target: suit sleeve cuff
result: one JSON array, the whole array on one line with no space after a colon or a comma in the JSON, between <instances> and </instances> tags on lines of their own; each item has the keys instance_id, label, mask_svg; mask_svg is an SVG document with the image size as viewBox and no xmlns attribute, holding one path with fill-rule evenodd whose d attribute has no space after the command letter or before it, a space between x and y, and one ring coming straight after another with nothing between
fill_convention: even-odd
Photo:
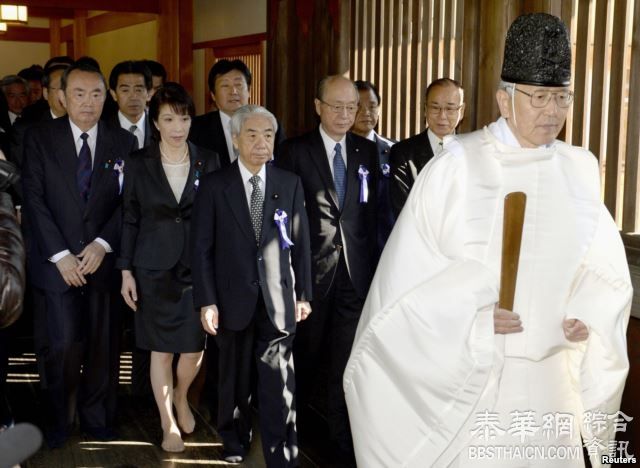
<instances>
[{"instance_id":1,"label":"suit sleeve cuff","mask_svg":"<svg viewBox=\"0 0 640 468\"><path fill-rule=\"evenodd\" d=\"M99 238L99 237L95 239L95 242L99 243L101 245L105 248L106 253L110 253L114 251L112 249L111 247L108 242L107 242L101 238Z\"/></svg>"},{"instance_id":2,"label":"suit sleeve cuff","mask_svg":"<svg viewBox=\"0 0 640 468\"><path fill-rule=\"evenodd\" d=\"M66 250L64 250L56 254L49 258L49 261L53 263L57 263L60 260L67 255L71 253L68 249Z\"/></svg>"}]
</instances>

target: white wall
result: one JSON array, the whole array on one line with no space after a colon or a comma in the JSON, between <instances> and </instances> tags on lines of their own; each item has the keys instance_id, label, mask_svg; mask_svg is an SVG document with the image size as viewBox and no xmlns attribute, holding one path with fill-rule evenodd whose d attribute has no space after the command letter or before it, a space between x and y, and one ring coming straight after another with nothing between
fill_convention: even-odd
<instances>
[{"instance_id":1,"label":"white wall","mask_svg":"<svg viewBox=\"0 0 640 468\"><path fill-rule=\"evenodd\" d=\"M267 0L194 0L194 42L199 42L266 32L267 22Z\"/></svg>"},{"instance_id":2,"label":"white wall","mask_svg":"<svg viewBox=\"0 0 640 468\"><path fill-rule=\"evenodd\" d=\"M49 58L50 47L48 43L21 42L7 41L0 41L0 78L6 75L15 74L21 70L35 64L44 65Z\"/></svg>"}]
</instances>

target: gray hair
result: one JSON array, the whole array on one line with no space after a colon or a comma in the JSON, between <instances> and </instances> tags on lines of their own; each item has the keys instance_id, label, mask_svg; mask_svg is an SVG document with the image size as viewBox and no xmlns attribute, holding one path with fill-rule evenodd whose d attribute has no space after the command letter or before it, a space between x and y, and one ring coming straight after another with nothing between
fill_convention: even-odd
<instances>
[{"instance_id":1,"label":"gray hair","mask_svg":"<svg viewBox=\"0 0 640 468\"><path fill-rule=\"evenodd\" d=\"M30 87L28 81L21 77L17 75L8 75L3 77L0 83L2 87L2 91L6 93L6 89L10 86L14 84L20 84L24 86L27 94L29 93Z\"/></svg>"},{"instance_id":2,"label":"gray hair","mask_svg":"<svg viewBox=\"0 0 640 468\"><path fill-rule=\"evenodd\" d=\"M273 127L274 133L277 132L278 126L277 120L273 114L265 108L261 106L253 105L249 104L242 107L235 111L231 119L231 132L232 136L238 136L242 129L246 120L253 116L261 116L269 119Z\"/></svg>"},{"instance_id":3,"label":"gray hair","mask_svg":"<svg viewBox=\"0 0 640 468\"><path fill-rule=\"evenodd\" d=\"M513 97L515 90L515 83L509 82L502 80L501 80L499 84L498 89L501 89L506 91L509 95Z\"/></svg>"}]
</instances>

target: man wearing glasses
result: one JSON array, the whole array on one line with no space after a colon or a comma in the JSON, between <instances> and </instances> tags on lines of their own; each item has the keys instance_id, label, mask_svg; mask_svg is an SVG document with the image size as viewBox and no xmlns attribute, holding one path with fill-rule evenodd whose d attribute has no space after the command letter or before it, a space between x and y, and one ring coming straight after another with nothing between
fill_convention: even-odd
<instances>
[{"instance_id":1,"label":"man wearing glasses","mask_svg":"<svg viewBox=\"0 0 640 468\"><path fill-rule=\"evenodd\" d=\"M376 204L378 161L376 144L350 132L358 109L358 92L353 82L341 76L328 76L320 81L316 89L315 109L320 119L319 126L307 134L285 141L276 157L276 164L297 174L302 180L305 196L305 205L309 220L312 260L313 292L312 315L297 328L293 352L295 361L300 437L301 443L305 443L305 428L310 427L308 403L317 402L317 388L327 388L327 406L328 432L333 443L334 455L332 466L354 466L353 449L342 383L342 378L364 302L377 263ZM323 363L328 363L328 383L319 383L318 374L327 376L319 371Z\"/></svg>"},{"instance_id":2,"label":"man wearing glasses","mask_svg":"<svg viewBox=\"0 0 640 468\"><path fill-rule=\"evenodd\" d=\"M601 201L598 160L588 151L557 140L574 96L569 89L571 74L571 49L567 28L556 16L540 13L519 16L507 32L500 86L496 95L502 117L482 130L452 138L418 178L384 251L363 313L345 375L345 389L359 466L372 466L529 467L584 467L583 443L594 467L609 466L603 455L621 453L614 436L620 420L629 418L618 411L628 369L626 334L632 291L624 248L614 221ZM498 308L505 195L516 191L525 192L527 199L513 311ZM563 461L556 457L558 446L566 450Z\"/></svg>"},{"instance_id":3,"label":"man wearing glasses","mask_svg":"<svg viewBox=\"0 0 640 468\"><path fill-rule=\"evenodd\" d=\"M398 216L420 171L430 161L433 156L437 156L443 149L443 140L445 136L453 134L464 116L464 91L460 83L455 80L447 78L441 78L432 82L427 88L425 95L425 111L427 127L423 132L400 142L391 148L390 159L392 179L390 190L391 203L395 216Z\"/></svg>"}]
</instances>

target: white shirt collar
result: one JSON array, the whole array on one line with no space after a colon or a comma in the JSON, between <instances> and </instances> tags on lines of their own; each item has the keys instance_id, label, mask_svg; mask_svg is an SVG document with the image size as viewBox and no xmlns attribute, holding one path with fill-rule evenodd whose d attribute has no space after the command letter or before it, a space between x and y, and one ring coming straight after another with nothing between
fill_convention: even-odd
<instances>
[{"instance_id":1,"label":"white shirt collar","mask_svg":"<svg viewBox=\"0 0 640 468\"><path fill-rule=\"evenodd\" d=\"M136 129L133 133L137 139L139 148L144 148L145 132L145 119L147 113L143 112L140 118L136 123L132 122L120 111L118 111L118 116L119 122L121 127L127 131L130 131L131 126L135 125Z\"/></svg>"},{"instance_id":2,"label":"white shirt collar","mask_svg":"<svg viewBox=\"0 0 640 468\"><path fill-rule=\"evenodd\" d=\"M8 113L11 125L13 125L15 121L19 116L19 115L9 110Z\"/></svg>"},{"instance_id":3,"label":"white shirt collar","mask_svg":"<svg viewBox=\"0 0 640 468\"><path fill-rule=\"evenodd\" d=\"M230 124L231 117L224 112L219 110L220 119L221 117L221 122L224 133L230 159L231 162L235 161L237 158L234 148L232 138Z\"/></svg>"},{"instance_id":4,"label":"white shirt collar","mask_svg":"<svg viewBox=\"0 0 640 468\"><path fill-rule=\"evenodd\" d=\"M253 190L253 185L248 181L254 174L249 171L238 157L238 167L239 167L244 189L247 202L249 208L251 208L251 197ZM263 165L260 170L257 174L260 178L260 182L259 184L262 191L263 195L265 194L266 178L266 165Z\"/></svg>"},{"instance_id":5,"label":"white shirt collar","mask_svg":"<svg viewBox=\"0 0 640 468\"><path fill-rule=\"evenodd\" d=\"M434 155L438 155L443 149L443 140L438 137L429 127L427 130L428 139L433 151Z\"/></svg>"},{"instance_id":6,"label":"white shirt collar","mask_svg":"<svg viewBox=\"0 0 640 468\"><path fill-rule=\"evenodd\" d=\"M246 168L242 161L238 157L238 165L240 169L241 176L244 184L250 184L249 180L254 174ZM262 183L266 182L266 165L263 164L261 168L257 174L261 179Z\"/></svg>"},{"instance_id":7,"label":"white shirt collar","mask_svg":"<svg viewBox=\"0 0 640 468\"><path fill-rule=\"evenodd\" d=\"M341 151L343 158L346 162L346 133L340 141L336 141L325 132L321 124L320 123L319 128L320 134L322 138L327 156L331 159L334 153L335 149L336 143L340 143L341 147Z\"/></svg>"},{"instance_id":8,"label":"white shirt collar","mask_svg":"<svg viewBox=\"0 0 640 468\"><path fill-rule=\"evenodd\" d=\"M97 122L92 128L85 132L78 127L70 118L69 121L73 135L75 141L81 140L81 133L88 133L90 140L91 138L94 142L97 138L98 126Z\"/></svg>"},{"instance_id":9,"label":"white shirt collar","mask_svg":"<svg viewBox=\"0 0 640 468\"><path fill-rule=\"evenodd\" d=\"M118 117L120 125L122 128L128 131L132 125L136 126L138 130L144 132L145 112L142 113L140 119L136 122L130 121L119 109L118 113Z\"/></svg>"},{"instance_id":10,"label":"white shirt collar","mask_svg":"<svg viewBox=\"0 0 640 468\"><path fill-rule=\"evenodd\" d=\"M92 160L94 159L97 139L98 127L97 123L91 128L87 131L83 132L70 118L69 121L73 136L76 149L78 155L82 144L81 134L86 132L89 136L87 140L91 153Z\"/></svg>"}]
</instances>

